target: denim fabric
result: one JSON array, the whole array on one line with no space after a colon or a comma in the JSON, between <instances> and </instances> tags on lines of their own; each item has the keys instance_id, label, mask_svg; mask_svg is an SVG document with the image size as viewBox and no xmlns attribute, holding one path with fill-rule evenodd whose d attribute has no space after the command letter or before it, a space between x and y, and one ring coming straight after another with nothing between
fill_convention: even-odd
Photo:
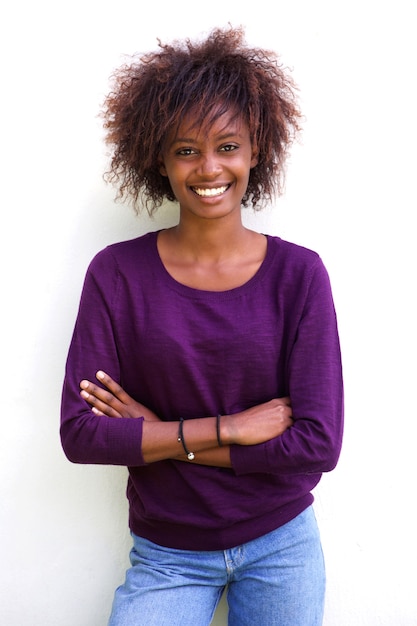
<instances>
[{"instance_id":1,"label":"denim fabric","mask_svg":"<svg viewBox=\"0 0 417 626\"><path fill-rule=\"evenodd\" d=\"M127 571L125 583L116 590L109 626L209 626L223 591L226 587L229 609L228 626L318 626L322 624L325 584L324 562L314 510L310 507L293 520L273 532L242 545L223 551L191 551L166 548L133 535L134 545L130 555L132 567Z\"/></svg>"}]
</instances>

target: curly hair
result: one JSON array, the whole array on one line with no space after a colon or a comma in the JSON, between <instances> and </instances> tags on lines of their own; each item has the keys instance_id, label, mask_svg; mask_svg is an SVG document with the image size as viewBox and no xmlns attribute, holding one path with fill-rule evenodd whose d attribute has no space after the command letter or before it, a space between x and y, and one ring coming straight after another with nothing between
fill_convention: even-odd
<instances>
[{"instance_id":1,"label":"curly hair","mask_svg":"<svg viewBox=\"0 0 417 626\"><path fill-rule=\"evenodd\" d=\"M117 199L129 199L138 212L143 203L151 215L165 199L176 201L168 179L159 172L160 154L166 138L181 122L190 111L197 115L196 125L209 125L226 111L233 111L247 123L252 144L257 149L258 163L250 172L248 187L241 204L257 209L283 189L285 162L289 149L300 129L301 116L295 95L296 87L288 71L283 68L274 52L249 47L245 44L243 29L230 27L226 29L215 28L203 41L193 42L189 39L164 45L158 39L159 49L141 56L133 55L130 63L119 68L113 75L112 90L105 100L102 111L107 144L112 146L112 158L104 179L118 187Z\"/></svg>"}]
</instances>

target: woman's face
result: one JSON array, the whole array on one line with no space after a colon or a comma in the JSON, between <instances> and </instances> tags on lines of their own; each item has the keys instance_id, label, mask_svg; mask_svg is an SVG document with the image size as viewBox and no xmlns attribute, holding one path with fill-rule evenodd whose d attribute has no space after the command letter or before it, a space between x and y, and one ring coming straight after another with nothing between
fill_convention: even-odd
<instances>
[{"instance_id":1,"label":"woman's face","mask_svg":"<svg viewBox=\"0 0 417 626\"><path fill-rule=\"evenodd\" d=\"M241 202L247 188L250 171L257 163L257 158L251 144L248 126L242 118L234 116L232 112L226 112L207 128L195 124L192 114L186 117L176 133L168 136L160 161L160 171L163 176L167 176L174 194L180 205L182 216L186 212L200 218L218 218L236 211L240 212Z\"/></svg>"}]
</instances>

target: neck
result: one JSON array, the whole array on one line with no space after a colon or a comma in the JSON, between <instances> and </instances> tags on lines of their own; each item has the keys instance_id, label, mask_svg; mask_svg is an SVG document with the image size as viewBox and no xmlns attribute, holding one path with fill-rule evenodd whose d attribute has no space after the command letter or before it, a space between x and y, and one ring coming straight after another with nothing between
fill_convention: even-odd
<instances>
[{"instance_id":1,"label":"neck","mask_svg":"<svg viewBox=\"0 0 417 626\"><path fill-rule=\"evenodd\" d=\"M158 236L158 252L165 267L174 279L183 284L198 289L221 291L234 288L245 283L256 273L265 257L267 246L267 239L262 235L246 228L241 224L231 229L223 227L219 228L212 224L204 229L185 227L181 221L177 226L160 232Z\"/></svg>"},{"instance_id":2,"label":"neck","mask_svg":"<svg viewBox=\"0 0 417 626\"><path fill-rule=\"evenodd\" d=\"M185 251L199 259L208 258L214 259L233 255L238 250L247 245L249 239L253 236L253 232L244 227L241 221L220 219L191 221L180 219L179 224L171 230L171 235L176 244Z\"/></svg>"}]
</instances>

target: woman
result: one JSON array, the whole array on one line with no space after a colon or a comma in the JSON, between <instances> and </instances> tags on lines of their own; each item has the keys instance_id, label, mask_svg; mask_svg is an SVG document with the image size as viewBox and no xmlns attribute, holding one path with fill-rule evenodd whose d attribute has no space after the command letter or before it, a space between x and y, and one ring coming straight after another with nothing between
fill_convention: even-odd
<instances>
[{"instance_id":1,"label":"woman","mask_svg":"<svg viewBox=\"0 0 417 626\"><path fill-rule=\"evenodd\" d=\"M343 413L342 373L336 317L327 273L318 254L274 236L257 233L242 226L242 205L257 208L281 189L285 159L301 119L291 80L272 53L247 47L241 29L216 29L203 41L168 44L120 69L103 111L108 141L114 148L108 179L118 184L120 196L132 199L136 207L144 203L152 213L165 199L179 202L178 225L107 247L94 258L88 270L68 359L63 392L61 436L64 450L71 462L128 465L129 524L134 543L125 582L115 593L110 626L208 625L226 585L231 626L316 626L322 623L325 582L324 562L310 494L322 474L335 468L341 448Z\"/></svg>"}]
</instances>

